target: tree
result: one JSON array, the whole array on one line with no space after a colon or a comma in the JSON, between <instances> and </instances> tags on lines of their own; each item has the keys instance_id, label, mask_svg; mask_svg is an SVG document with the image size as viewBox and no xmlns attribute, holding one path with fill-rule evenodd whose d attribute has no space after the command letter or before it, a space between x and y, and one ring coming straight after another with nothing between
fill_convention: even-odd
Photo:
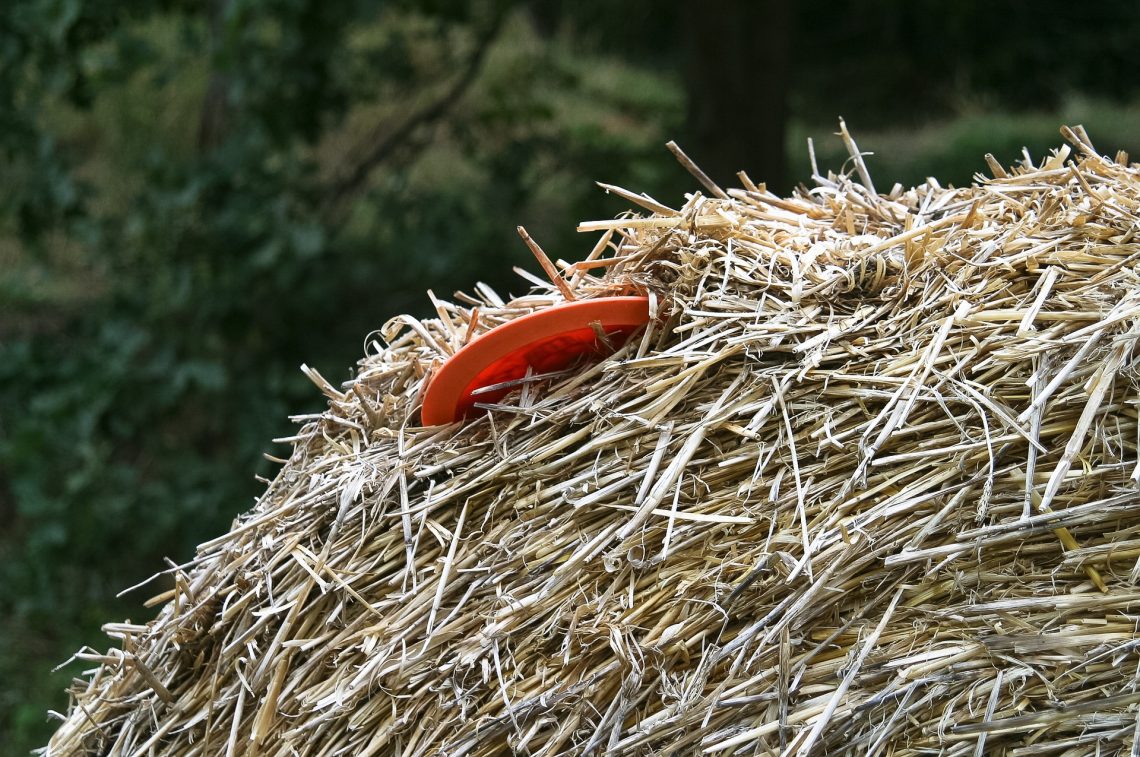
<instances>
[{"instance_id":1,"label":"tree","mask_svg":"<svg viewBox=\"0 0 1140 757\"><path fill-rule=\"evenodd\" d=\"M35 306L53 317L28 328L31 299L0 265L0 509L7 516L0 543L0 728L10 749L43 743L45 709L63 707L63 677L48 672L82 644L102 645L101 623L142 612L138 595L115 601L115 593L164 567L163 557L181 561L249 506L274 467L260 458L272 438L290 434L289 413L322 410L322 401L296 366L316 365L334 382L347 377L363 337L397 312L429 313L428 286L444 297L481 279L501 289L520 289L510 267L530 260L513 229L525 222L551 251L593 244L574 235L574 222L621 208L591 184L596 177L644 187L654 179L666 121L679 122L680 102L671 83L619 67L618 73L650 86L609 88L585 60L557 47L494 43L503 33L529 44L527 24L504 1L220 0L212 5L144 0L119 3L30 0L0 5L0 144L6 186L0 195L0 256L15 251L21 269L66 281L69 293Z\"/></svg>"},{"instance_id":2,"label":"tree","mask_svg":"<svg viewBox=\"0 0 1140 757\"><path fill-rule=\"evenodd\" d=\"M735 172L745 170L754 181L765 182L775 189L785 190L785 149L793 27L793 10L785 0L728 0L714 4L684 3L682 13L685 42L685 79L688 98L687 152L717 182L736 186Z\"/></svg>"}]
</instances>

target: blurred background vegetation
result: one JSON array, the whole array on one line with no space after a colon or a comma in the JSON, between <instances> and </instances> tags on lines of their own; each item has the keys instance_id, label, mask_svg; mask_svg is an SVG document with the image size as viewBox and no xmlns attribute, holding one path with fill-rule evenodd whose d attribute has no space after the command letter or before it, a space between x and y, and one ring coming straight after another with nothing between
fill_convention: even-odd
<instances>
[{"instance_id":1,"label":"blurred background vegetation","mask_svg":"<svg viewBox=\"0 0 1140 757\"><path fill-rule=\"evenodd\" d=\"M98 626L112 619L146 620L145 593L116 594L192 551L251 505L273 469L261 453L288 455L268 440L291 433L288 414L317 411L324 403L296 368L305 361L335 380L346 380L367 333L398 312L426 313L428 287L443 297L480 279L516 294L526 287L509 269L531 263L513 228L524 223L553 255L574 260L593 245L573 232L578 220L613 216L625 206L591 184L600 179L676 202L693 184L661 145L673 137L715 178L727 183L738 168L783 193L810 177L805 140L812 136L821 169L844 170L846 154L833 132L840 114L856 133L880 190L937 176L942 185L968 183L989 151L1006 163L1056 147L1059 124L1083 122L1103 151L1139 150L1140 14L1130 0L1068 4L1007 0L840 0L824 3L731 0L691 3L530 0L19 0L0 7L0 752L21 753L45 742L52 728L45 711L66 708L65 686L84 666L51 670L81 646L106 647Z\"/></svg>"}]
</instances>

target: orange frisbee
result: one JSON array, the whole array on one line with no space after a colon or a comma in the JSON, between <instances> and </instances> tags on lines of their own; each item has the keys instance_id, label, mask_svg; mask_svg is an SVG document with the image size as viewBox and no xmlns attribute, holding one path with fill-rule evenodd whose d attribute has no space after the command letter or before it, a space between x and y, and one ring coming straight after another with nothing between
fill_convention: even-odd
<instances>
[{"instance_id":1,"label":"orange frisbee","mask_svg":"<svg viewBox=\"0 0 1140 757\"><path fill-rule=\"evenodd\" d=\"M495 403L515 387L510 386L479 392L483 388L524 378L530 368L536 373L548 373L564 369L582 356L602 357L611 350L599 337L595 327L599 325L612 345L620 345L634 332L649 322L649 302L647 297L630 296L590 299L564 303L511 320L474 339L446 360L431 379L424 396L421 417L423 425L444 425L463 418L473 410L476 403Z\"/></svg>"}]
</instances>

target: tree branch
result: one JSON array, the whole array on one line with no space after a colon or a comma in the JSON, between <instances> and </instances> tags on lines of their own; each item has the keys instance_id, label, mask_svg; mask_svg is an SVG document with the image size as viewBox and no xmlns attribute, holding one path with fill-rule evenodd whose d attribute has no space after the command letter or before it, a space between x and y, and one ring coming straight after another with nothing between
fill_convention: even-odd
<instances>
[{"instance_id":1,"label":"tree branch","mask_svg":"<svg viewBox=\"0 0 1140 757\"><path fill-rule=\"evenodd\" d=\"M384 124L377 124L360 149L351 151L345 163L349 168L330 184L323 211L326 218L335 216L365 185L372 172L408 143L421 128L433 125L442 120L477 79L489 48L498 34L505 14L499 10L488 26L478 36L475 48L468 59L460 75L445 92L406 119L398 128L383 137Z\"/></svg>"}]
</instances>

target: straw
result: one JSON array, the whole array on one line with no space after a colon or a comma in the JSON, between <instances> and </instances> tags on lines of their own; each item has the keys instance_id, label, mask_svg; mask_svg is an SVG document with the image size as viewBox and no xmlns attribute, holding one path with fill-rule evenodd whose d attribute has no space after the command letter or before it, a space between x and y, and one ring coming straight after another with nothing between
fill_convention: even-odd
<instances>
[{"instance_id":1,"label":"straw","mask_svg":"<svg viewBox=\"0 0 1140 757\"><path fill-rule=\"evenodd\" d=\"M1136 754L1140 615L1139 373L1134 345L1140 334L1140 167L1098 155L1080 127L1064 131L1073 147L1005 169L987 155L992 177L961 189L928 183L877 195L854 139L841 123L852 175L815 172L814 186L780 198L743 176L741 188L720 188L676 148L674 152L712 196L694 192L675 210L640 193L604 186L639 210L580 227L606 232L583 265L556 265L529 240L550 281L509 302L486 287L433 303L437 318L395 318L371 341L354 379L339 390L308 369L329 406L292 436L294 451L254 508L177 570L151 623L106 625L115 647L76 655L89 663L46 753L147 755L852 754ZM656 320L607 360L519 382L519 388L463 425L422 429L417 404L434 367L458 347L501 323L562 301L632 293L652 294Z\"/></svg>"}]
</instances>

